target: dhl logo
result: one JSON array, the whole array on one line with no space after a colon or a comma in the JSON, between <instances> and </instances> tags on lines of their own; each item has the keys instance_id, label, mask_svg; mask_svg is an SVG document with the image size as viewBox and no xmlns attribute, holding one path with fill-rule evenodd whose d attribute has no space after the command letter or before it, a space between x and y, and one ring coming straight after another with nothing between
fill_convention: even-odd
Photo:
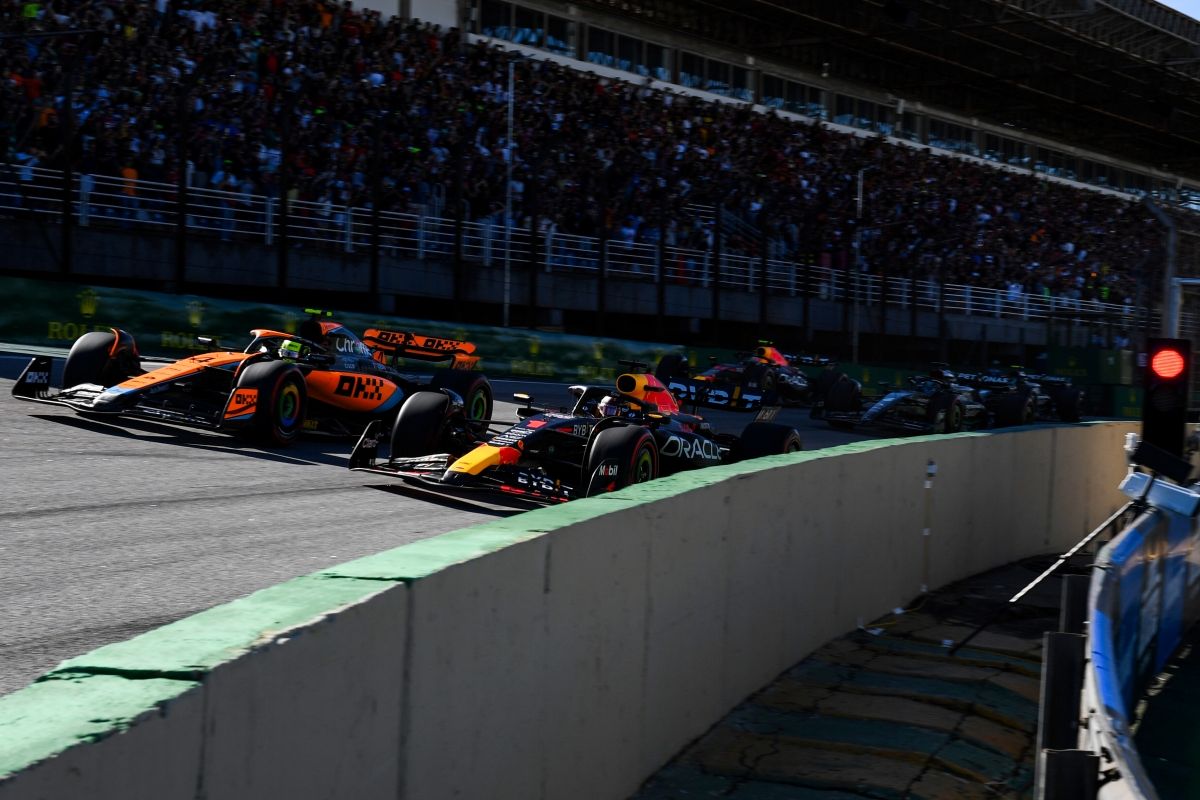
<instances>
[{"instance_id":1,"label":"dhl logo","mask_svg":"<svg viewBox=\"0 0 1200 800\"><path fill-rule=\"evenodd\" d=\"M224 419L231 420L253 414L256 410L258 389L237 389L232 394L225 410Z\"/></svg>"},{"instance_id":2,"label":"dhl logo","mask_svg":"<svg viewBox=\"0 0 1200 800\"><path fill-rule=\"evenodd\" d=\"M364 333L364 340L373 341L386 346L405 349L409 348L450 353L460 351L469 353L474 351L474 344L452 339L426 336L407 332L371 329Z\"/></svg>"},{"instance_id":3,"label":"dhl logo","mask_svg":"<svg viewBox=\"0 0 1200 800\"><path fill-rule=\"evenodd\" d=\"M385 383L381 378L366 376L340 375L334 394L346 397L358 398L366 400L382 400Z\"/></svg>"}]
</instances>

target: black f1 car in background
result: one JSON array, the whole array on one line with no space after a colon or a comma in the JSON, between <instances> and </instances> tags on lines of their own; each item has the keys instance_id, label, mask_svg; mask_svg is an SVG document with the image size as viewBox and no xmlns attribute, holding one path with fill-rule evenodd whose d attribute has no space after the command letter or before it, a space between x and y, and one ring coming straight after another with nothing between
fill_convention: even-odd
<instances>
[{"instance_id":1,"label":"black f1 car in background","mask_svg":"<svg viewBox=\"0 0 1200 800\"><path fill-rule=\"evenodd\" d=\"M842 375L830 387L824 403L823 418L835 429L848 429L860 426L908 433L950 433L986 427L990 420L988 410L971 388L957 384L954 374L942 369L933 369L930 374L910 377L905 387L892 389L873 401L864 400L861 383Z\"/></svg>"},{"instance_id":2,"label":"black f1 car in background","mask_svg":"<svg viewBox=\"0 0 1200 800\"><path fill-rule=\"evenodd\" d=\"M369 329L362 340L337 322L312 320L305 331L312 338L266 329L253 329L251 342L242 350L223 349L210 339L199 339L214 350L178 360L141 358L132 334L118 329L88 332L74 343L65 360L61 389L51 387L52 358L43 356L32 359L14 385L12 394L19 399L64 405L86 416L128 416L210 429L250 433L267 444L287 445L302 431L335 435L358 435L370 420L393 420L404 399L423 389L440 389L463 406L465 418L486 419L491 416L493 397L488 378L470 369L479 361L470 343L404 332ZM449 361L452 368L434 370L432 377L410 375L395 366L397 358L434 362Z\"/></svg>"},{"instance_id":3,"label":"black f1 car in background","mask_svg":"<svg viewBox=\"0 0 1200 800\"><path fill-rule=\"evenodd\" d=\"M619 375L613 387L573 385L569 390L576 399L569 411L535 407L529 395L515 395L526 404L517 411L518 423L489 421L498 431L480 433L453 394L425 390L407 398L390 429L382 422L371 422L351 454L349 469L386 475L423 488L444 492L487 491L537 504L551 504L593 495L678 472L802 449L797 430L771 421L779 407L764 408L739 436L715 433L701 417L683 413L667 387L638 362L619 362L633 371ZM380 446L387 442L388 457L380 457Z\"/></svg>"},{"instance_id":4,"label":"black f1 car in background","mask_svg":"<svg viewBox=\"0 0 1200 800\"><path fill-rule=\"evenodd\" d=\"M737 353L737 363L715 363L708 369L694 376L690 375L687 362L683 355L675 353L665 355L656 367L655 375L675 395L692 405L735 410L754 410L765 404L799 405L812 401L812 388L802 366L818 366L831 363L831 359L820 356L785 355L769 342L761 341L753 351Z\"/></svg>"},{"instance_id":5,"label":"black f1 car in background","mask_svg":"<svg viewBox=\"0 0 1200 800\"><path fill-rule=\"evenodd\" d=\"M1070 379L1055 376L1026 374L1020 366L1007 369L992 368L979 373L959 372L956 377L960 384L974 388L992 415L994 426L1022 425L1040 421L1078 422L1081 418L1084 402L1084 390L1071 384Z\"/></svg>"}]
</instances>

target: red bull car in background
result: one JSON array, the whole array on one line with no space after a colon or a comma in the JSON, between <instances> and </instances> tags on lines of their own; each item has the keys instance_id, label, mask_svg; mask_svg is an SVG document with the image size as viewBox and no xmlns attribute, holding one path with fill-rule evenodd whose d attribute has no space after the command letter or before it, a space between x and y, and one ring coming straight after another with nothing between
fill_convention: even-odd
<instances>
[{"instance_id":1,"label":"red bull car in background","mask_svg":"<svg viewBox=\"0 0 1200 800\"><path fill-rule=\"evenodd\" d=\"M479 359L471 343L407 332L370 329L360 338L336 321L314 319L304 323L303 336L267 329L254 329L249 345L239 350L222 348L210 339L199 339L214 350L178 360L141 358L132 334L119 329L90 332L76 340L66 357L60 389L51 387L52 358L43 356L33 358L13 386L13 395L19 399L63 405L85 416L127 416L225 431L248 433L267 444L286 445L302 432L355 436L372 420L392 420L406 398L422 390L434 388L461 405L465 420L490 418L493 400L490 382L474 369ZM419 376L400 369L399 359L434 363L448 361L450 369L434 369L432 376Z\"/></svg>"},{"instance_id":2,"label":"red bull car in background","mask_svg":"<svg viewBox=\"0 0 1200 800\"><path fill-rule=\"evenodd\" d=\"M421 391L406 399L389 430L382 420L369 424L350 457L350 469L395 477L412 485L444 493L487 492L538 504L552 504L605 492L677 472L802 449L797 430L772 421L779 407L767 407L738 435L716 433L701 417L684 413L666 386L638 362L619 362L631 370L618 376L614 386L572 386L569 391L576 400L570 409L535 408L529 395L514 395L526 405L517 411L518 423L488 421L492 429L481 433L457 399L445 391ZM381 458L380 449L386 442L387 458Z\"/></svg>"},{"instance_id":3,"label":"red bull car in background","mask_svg":"<svg viewBox=\"0 0 1200 800\"><path fill-rule=\"evenodd\" d=\"M784 354L769 342L761 341L753 351L738 353L739 362L731 363L715 363L708 369L694 376L690 375L686 359L680 354L668 354L659 361L654 374L677 396L693 405L736 410L754 410L765 404L800 405L812 401L812 387L802 367L821 366L832 361L822 356L801 356Z\"/></svg>"}]
</instances>

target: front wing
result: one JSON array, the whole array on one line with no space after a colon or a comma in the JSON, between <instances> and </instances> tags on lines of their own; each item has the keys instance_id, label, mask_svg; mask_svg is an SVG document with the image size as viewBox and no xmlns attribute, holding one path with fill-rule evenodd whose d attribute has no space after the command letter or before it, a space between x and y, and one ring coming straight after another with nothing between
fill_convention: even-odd
<instances>
[{"instance_id":1,"label":"front wing","mask_svg":"<svg viewBox=\"0 0 1200 800\"><path fill-rule=\"evenodd\" d=\"M446 472L456 456L447 453L397 458L379 459L379 448L384 432L384 421L374 420L368 424L351 454L348 467L352 470L387 476L421 488L450 496L468 494L490 494L540 505L552 505L573 499L577 496L567 487L558 485L530 470L517 467L502 470L493 468L479 475Z\"/></svg>"},{"instance_id":2,"label":"front wing","mask_svg":"<svg viewBox=\"0 0 1200 800\"><path fill-rule=\"evenodd\" d=\"M159 407L136 402L97 403L98 399L105 395L108 388L97 384L85 384L57 389L51 386L53 359L47 356L37 356L31 359L12 387L12 397L22 400L67 407L85 416L106 417L130 417L216 430L222 428L235 427L247 420L229 416L234 412L232 395L225 409L218 409L212 414Z\"/></svg>"}]
</instances>

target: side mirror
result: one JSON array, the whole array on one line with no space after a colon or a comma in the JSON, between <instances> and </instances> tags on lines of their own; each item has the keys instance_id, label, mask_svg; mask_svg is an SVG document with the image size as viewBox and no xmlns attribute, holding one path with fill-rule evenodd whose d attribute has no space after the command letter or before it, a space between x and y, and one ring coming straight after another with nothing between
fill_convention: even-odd
<instances>
[{"instance_id":1,"label":"side mirror","mask_svg":"<svg viewBox=\"0 0 1200 800\"><path fill-rule=\"evenodd\" d=\"M517 408L516 413L518 419L524 419L537 413L537 410L532 407L533 399L531 395L521 392L512 394L513 399L525 404Z\"/></svg>"}]
</instances>

